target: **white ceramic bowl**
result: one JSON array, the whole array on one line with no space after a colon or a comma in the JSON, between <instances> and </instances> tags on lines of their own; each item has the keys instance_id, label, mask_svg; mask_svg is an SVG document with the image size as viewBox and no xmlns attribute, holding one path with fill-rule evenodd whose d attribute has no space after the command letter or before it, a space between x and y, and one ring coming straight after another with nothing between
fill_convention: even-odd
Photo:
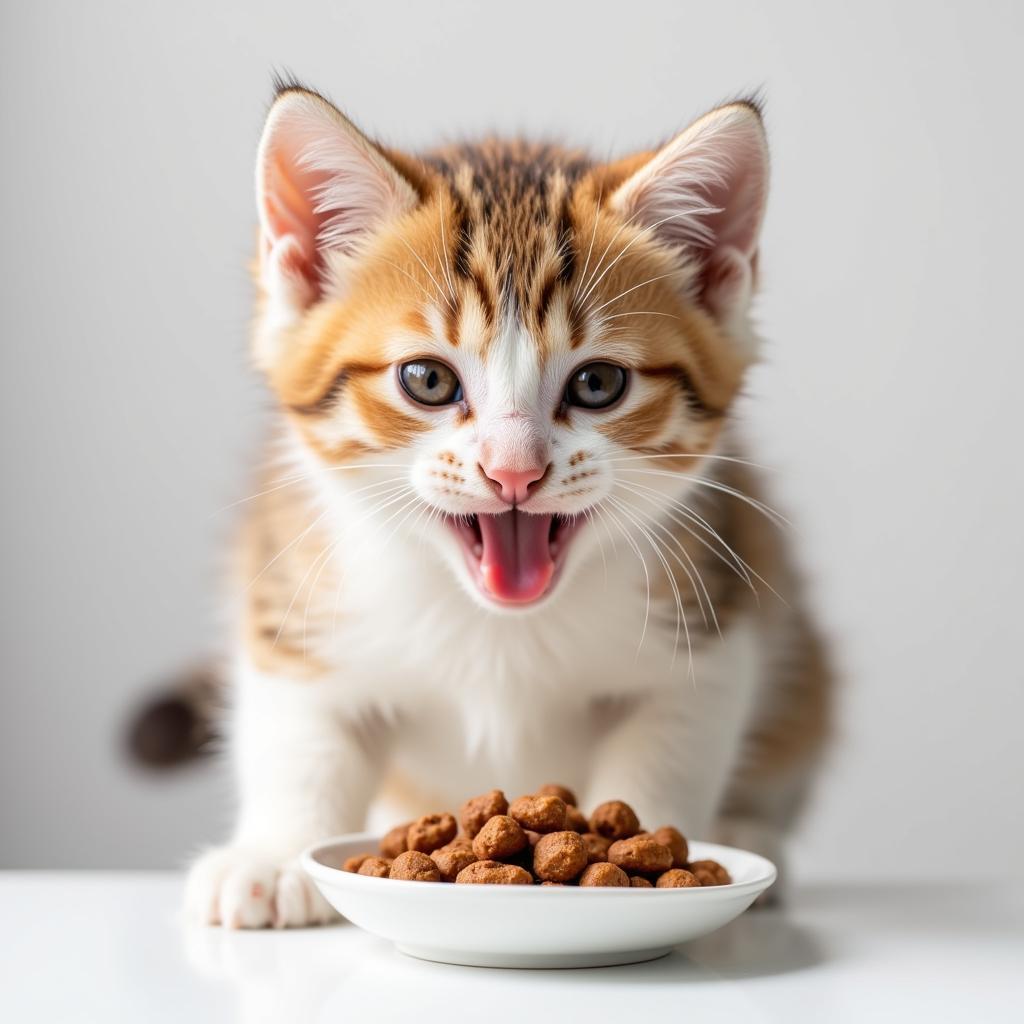
<instances>
[{"instance_id":1,"label":"white ceramic bowl","mask_svg":"<svg viewBox=\"0 0 1024 1024\"><path fill-rule=\"evenodd\" d=\"M740 915L777 877L772 862L756 854L720 845L698 842L690 843L692 859L714 859L726 866L735 882L726 886L677 889L643 889L441 884L374 878L340 870L347 857L378 848L379 837L369 834L353 834L322 841L303 853L302 864L326 899L348 920L374 934L392 941L401 952L422 959L473 966L529 968L569 968L625 964L654 959L668 953L673 946L715 930Z\"/></svg>"}]
</instances>

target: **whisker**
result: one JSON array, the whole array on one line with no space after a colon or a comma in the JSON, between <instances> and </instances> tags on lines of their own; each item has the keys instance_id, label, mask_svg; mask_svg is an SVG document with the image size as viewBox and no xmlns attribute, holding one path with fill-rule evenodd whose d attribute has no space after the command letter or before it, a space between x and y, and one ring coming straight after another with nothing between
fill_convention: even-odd
<instances>
[{"instance_id":1,"label":"whisker","mask_svg":"<svg viewBox=\"0 0 1024 1024\"><path fill-rule=\"evenodd\" d=\"M741 464L763 469L772 469L764 465L747 459L710 453L700 453L680 452L678 453L663 453L641 454L629 456L620 456L604 459L603 461L614 463L652 459L662 459L695 458L722 461Z\"/></svg>"},{"instance_id":2,"label":"whisker","mask_svg":"<svg viewBox=\"0 0 1024 1024\"><path fill-rule=\"evenodd\" d=\"M677 653L681 619L687 642L689 668L688 675L693 675L693 664L691 639L680 592L674 576L655 539L637 518L627 508L625 504L616 498L609 496L609 498L629 521L643 534L661 563L673 592L676 605L676 626L671 667L674 667L675 660Z\"/></svg>"},{"instance_id":3,"label":"whisker","mask_svg":"<svg viewBox=\"0 0 1024 1024\"><path fill-rule=\"evenodd\" d=\"M628 532L622 525L615 514L602 503L602 507L604 511L618 528L629 545L640 560L644 574L646 586L646 600L644 621L639 642L636 653L637 660L641 652L646 635L651 600L650 577L646 562L638 546Z\"/></svg>"},{"instance_id":4,"label":"whisker","mask_svg":"<svg viewBox=\"0 0 1024 1024\"><path fill-rule=\"evenodd\" d=\"M596 534L602 561L604 577L605 588L607 591L608 581L608 567L604 547L600 536ZM586 508L582 511L596 531L596 520L591 508Z\"/></svg>"},{"instance_id":5,"label":"whisker","mask_svg":"<svg viewBox=\"0 0 1024 1024\"><path fill-rule=\"evenodd\" d=\"M698 567L678 538L652 515L641 509L631 502L624 502L651 525L663 533L676 545L688 564L689 570L670 549L668 551L686 575L697 601L705 628L709 625L708 612L710 613L712 623L718 635L722 636L721 630L711 597L703 577Z\"/></svg>"},{"instance_id":6,"label":"whisker","mask_svg":"<svg viewBox=\"0 0 1024 1024\"><path fill-rule=\"evenodd\" d=\"M251 589L259 580L284 554L308 535L330 512L330 508L326 508L296 536L276 553L249 582L243 589L243 593Z\"/></svg>"},{"instance_id":7,"label":"whisker","mask_svg":"<svg viewBox=\"0 0 1024 1024\"><path fill-rule=\"evenodd\" d=\"M597 279L593 280L600 269L605 258L616 240L630 224L629 220L621 225L612 236L597 262L583 294L577 299L580 304L585 303L595 287L621 256L622 252L613 260L611 265Z\"/></svg>"},{"instance_id":8,"label":"whisker","mask_svg":"<svg viewBox=\"0 0 1024 1024\"><path fill-rule=\"evenodd\" d=\"M274 486L237 500L211 513L211 517L229 510L237 506L257 499L298 483L316 478L319 474L345 470L372 469L411 469L411 464L390 463L386 464L367 464L349 463L335 466L320 467L305 473L270 481Z\"/></svg>"},{"instance_id":9,"label":"whisker","mask_svg":"<svg viewBox=\"0 0 1024 1024\"><path fill-rule=\"evenodd\" d=\"M657 228L668 221L692 215L692 211L684 211L666 216L651 224L640 229L626 244L612 261L590 286L579 301L584 303L601 281L634 244L643 239ZM629 226L634 226L635 215L621 225L616 232L606 248L599 262L598 268L614 242L625 228Z\"/></svg>"},{"instance_id":10,"label":"whisker","mask_svg":"<svg viewBox=\"0 0 1024 1024\"><path fill-rule=\"evenodd\" d=\"M667 278L677 276L677 272L673 272L656 276L643 281L628 288L623 290L614 297L604 302L590 311L592 315L599 314L601 310L612 304L632 292L646 286Z\"/></svg>"},{"instance_id":11,"label":"whisker","mask_svg":"<svg viewBox=\"0 0 1024 1024\"><path fill-rule=\"evenodd\" d=\"M444 212L443 205L439 203L439 215L441 239L441 245L443 256L443 267L449 290L453 302L457 302L457 297L453 282L446 240L444 220Z\"/></svg>"},{"instance_id":12,"label":"whisker","mask_svg":"<svg viewBox=\"0 0 1024 1024\"><path fill-rule=\"evenodd\" d=\"M403 236L399 235L399 239L406 248L420 264L433 282L438 292L439 297L443 298L451 310L455 312L455 307L451 300L444 293L439 283L424 261L420 256Z\"/></svg>"},{"instance_id":13,"label":"whisker","mask_svg":"<svg viewBox=\"0 0 1024 1024\"><path fill-rule=\"evenodd\" d=\"M572 297L573 303L577 299L582 285L587 276L588 270L601 213L601 204L603 196L603 181L600 187L592 233L585 262Z\"/></svg>"},{"instance_id":14,"label":"whisker","mask_svg":"<svg viewBox=\"0 0 1024 1024\"><path fill-rule=\"evenodd\" d=\"M395 526L384 542L384 549L388 546L395 535L413 513L417 511L416 503L423 507L427 507L418 495L414 495L414 500L402 507L407 509L411 503L412 507ZM400 513L401 509L396 515Z\"/></svg>"},{"instance_id":15,"label":"whisker","mask_svg":"<svg viewBox=\"0 0 1024 1024\"><path fill-rule=\"evenodd\" d=\"M610 541L613 556L618 559L618 551L615 538L605 521L604 517L600 514L602 510L598 504L590 507L595 514L596 521L599 521Z\"/></svg>"},{"instance_id":16,"label":"whisker","mask_svg":"<svg viewBox=\"0 0 1024 1024\"><path fill-rule=\"evenodd\" d=\"M412 282L417 285L432 305L438 296L432 295L418 279L399 264L377 253L376 258L388 264L408 278Z\"/></svg>"},{"instance_id":17,"label":"whisker","mask_svg":"<svg viewBox=\"0 0 1024 1024\"><path fill-rule=\"evenodd\" d=\"M423 503L414 492L412 497L402 505L376 528L380 530L404 511L409 510L392 531L382 546L382 550L387 547L394 534L415 508L417 502ZM332 634L336 632L337 614L341 595L348 570L347 567L341 577L335 595L334 607L332 617ZM399 501L407 495L401 495L394 501ZM375 514L382 509L373 510ZM411 487L408 491L414 491Z\"/></svg>"},{"instance_id":18,"label":"whisker","mask_svg":"<svg viewBox=\"0 0 1024 1024\"><path fill-rule=\"evenodd\" d=\"M679 500L666 495L661 491L642 484L632 484L616 480L616 485L624 488L656 506L660 506L661 502L655 499L667 500L670 507L665 510L665 515L684 529L697 541L735 572L755 591L745 562L703 518L690 510ZM722 553L710 545L674 513L676 508L693 521L697 522L713 537L719 540L736 561L727 560Z\"/></svg>"},{"instance_id":19,"label":"whisker","mask_svg":"<svg viewBox=\"0 0 1024 1024\"><path fill-rule=\"evenodd\" d=\"M447 271L442 266L442 276L446 285L444 294L446 298L452 300L448 303L451 307L455 302L455 296L447 277ZM432 247L435 256L440 263L442 259L442 255L436 242L433 242Z\"/></svg>"},{"instance_id":20,"label":"whisker","mask_svg":"<svg viewBox=\"0 0 1024 1024\"><path fill-rule=\"evenodd\" d=\"M641 315L652 315L679 320L679 317L673 314L658 311L648 310L632 310L603 316L599 318L599 326L607 322L621 317Z\"/></svg>"},{"instance_id":21,"label":"whisker","mask_svg":"<svg viewBox=\"0 0 1024 1024\"><path fill-rule=\"evenodd\" d=\"M275 647L282 633L297 599L310 575L325 556L328 561L331 556L348 534L348 528L338 536L330 541L318 554L310 564L295 590L283 615L271 647ZM402 494L379 502L374 506L362 517L350 525L355 525L369 517L378 513L383 509L401 499ZM303 654L305 659L305 621L304 619ZM412 486L404 485L407 493L412 490ZM307 595L307 611L309 599L311 595Z\"/></svg>"},{"instance_id":22,"label":"whisker","mask_svg":"<svg viewBox=\"0 0 1024 1024\"><path fill-rule=\"evenodd\" d=\"M727 494L744 502L758 511L778 527L792 527L792 523L779 513L762 502L734 488L719 482L700 477L695 477L671 471L624 468L619 471L632 473L668 477L688 482Z\"/></svg>"},{"instance_id":23,"label":"whisker","mask_svg":"<svg viewBox=\"0 0 1024 1024\"><path fill-rule=\"evenodd\" d=\"M289 549L304 538L331 510L329 505L306 528L275 555L245 587L243 591L248 591ZM382 481L378 481L360 488L352 492L353 495L369 490L384 487L389 484L395 484L404 478L396 477ZM391 487L387 493L392 491L398 487Z\"/></svg>"},{"instance_id":24,"label":"whisker","mask_svg":"<svg viewBox=\"0 0 1024 1024\"><path fill-rule=\"evenodd\" d=\"M685 530L699 543L740 576L751 590L759 605L760 597L753 582L755 578L785 606L789 608L789 603L774 587L733 549L705 518L678 499L669 497L661 491L642 484L629 484L618 480L617 484L633 491L644 497L634 490L638 487L661 499L668 498L670 505L699 526L722 545L734 561L725 558L721 552L709 544L683 521L676 516L673 511L666 510L665 514ZM651 498L647 498L654 504L658 504Z\"/></svg>"},{"instance_id":25,"label":"whisker","mask_svg":"<svg viewBox=\"0 0 1024 1024\"><path fill-rule=\"evenodd\" d=\"M638 507L632 502L619 498L620 503L631 509L646 522L663 533L678 547L681 554L686 559L687 565L684 565L677 555L671 549L665 548L686 575L697 602L705 628L709 625L708 612L711 616L711 623L721 635L717 619L709 591L697 566L692 557L679 540L653 515ZM621 482L617 482L617 486L622 486Z\"/></svg>"},{"instance_id":26,"label":"whisker","mask_svg":"<svg viewBox=\"0 0 1024 1024\"><path fill-rule=\"evenodd\" d=\"M295 589L277 629L271 648L275 648L283 632L295 603L306 581L315 568L324 557L328 558L340 542L340 538L336 538L323 547L308 568ZM305 645L302 652L305 661Z\"/></svg>"},{"instance_id":27,"label":"whisker","mask_svg":"<svg viewBox=\"0 0 1024 1024\"><path fill-rule=\"evenodd\" d=\"M329 562L333 554L348 535L348 529L345 529L329 546L329 550L319 567L308 591L303 614L303 657L305 661L307 647L308 619L310 604L324 569ZM378 503L358 520L356 524L376 514L395 502L386 500L395 489L391 490L378 496ZM401 500L401 495L394 499ZM369 486L359 490L367 490Z\"/></svg>"},{"instance_id":28,"label":"whisker","mask_svg":"<svg viewBox=\"0 0 1024 1024\"><path fill-rule=\"evenodd\" d=\"M361 524L369 518L378 514L386 508L402 500L409 494L414 492L415 488L411 485L406 488L404 492L394 496L385 504L375 506L357 520L352 523L349 527ZM331 633L335 633L337 628L337 620L342 595L350 566L346 566L339 578L338 584L336 588L332 617ZM395 514L400 514L402 510L407 507L408 503L399 508L394 514L377 527L378 529L391 521Z\"/></svg>"},{"instance_id":29,"label":"whisker","mask_svg":"<svg viewBox=\"0 0 1024 1024\"><path fill-rule=\"evenodd\" d=\"M445 513L439 506L425 503L424 507L427 511L426 518L421 523L419 519L413 524L413 528L420 530L419 543L419 549L422 549L423 538L426 530L430 529L435 520Z\"/></svg>"},{"instance_id":30,"label":"whisker","mask_svg":"<svg viewBox=\"0 0 1024 1024\"><path fill-rule=\"evenodd\" d=\"M303 661L305 662L307 654L308 618L310 605L312 598L315 593L324 569L328 564L344 538L344 533L327 546L325 557L323 552L318 556L319 566L307 593L303 614L302 635L302 641Z\"/></svg>"}]
</instances>

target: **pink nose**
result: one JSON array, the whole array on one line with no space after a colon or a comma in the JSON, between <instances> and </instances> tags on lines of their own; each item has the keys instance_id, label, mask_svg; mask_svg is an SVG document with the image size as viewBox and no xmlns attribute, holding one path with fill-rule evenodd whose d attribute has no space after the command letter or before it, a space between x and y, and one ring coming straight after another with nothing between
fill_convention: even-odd
<instances>
[{"instance_id":1,"label":"pink nose","mask_svg":"<svg viewBox=\"0 0 1024 1024\"><path fill-rule=\"evenodd\" d=\"M547 472L547 467L534 467L520 471L492 468L486 468L481 464L481 469L486 477L494 483L501 499L510 504L520 504L527 499L531 486L544 477Z\"/></svg>"}]
</instances>

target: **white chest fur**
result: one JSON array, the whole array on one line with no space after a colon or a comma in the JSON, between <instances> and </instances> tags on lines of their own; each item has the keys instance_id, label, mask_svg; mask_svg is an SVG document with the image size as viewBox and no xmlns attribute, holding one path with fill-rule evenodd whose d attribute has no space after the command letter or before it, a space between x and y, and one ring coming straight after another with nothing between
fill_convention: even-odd
<instances>
[{"instance_id":1,"label":"white chest fur","mask_svg":"<svg viewBox=\"0 0 1024 1024\"><path fill-rule=\"evenodd\" d=\"M698 786L710 794L700 807L711 806L723 783L701 778L709 771L718 775L731 759L756 686L753 631L743 622L721 638L716 634L695 636L692 668L683 630L676 643L675 611L653 602L648 612L644 575L628 549L582 566L546 606L526 614L489 614L463 593L447 571L413 541L380 557L350 559L338 621L335 677L323 683L338 714L360 716L369 708L388 724L381 742L391 778L401 776L402 785L385 789L392 799L378 808L377 820L390 821L424 806L454 806L475 787L497 785L523 793L544 781L559 780L583 790L598 771L606 748L626 720L637 719L633 743L667 744L677 749L662 758L664 773L686 775L676 785ZM648 784L622 775L617 793L651 805L666 800Z\"/></svg>"}]
</instances>

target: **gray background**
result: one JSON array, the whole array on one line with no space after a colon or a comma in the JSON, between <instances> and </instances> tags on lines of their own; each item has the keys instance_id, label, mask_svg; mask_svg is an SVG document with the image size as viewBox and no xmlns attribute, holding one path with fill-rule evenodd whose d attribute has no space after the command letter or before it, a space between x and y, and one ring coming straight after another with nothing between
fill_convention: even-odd
<instances>
[{"instance_id":1,"label":"gray background","mask_svg":"<svg viewBox=\"0 0 1024 1024\"><path fill-rule=\"evenodd\" d=\"M1020 654L1021 332L1021 5L1008 3L584 3L239 3L6 3L0 16L0 98L3 565L0 865L171 865L225 828L230 804L223 769L207 767L160 780L133 773L119 752L120 721L145 688L216 643L216 574L233 517L216 511L246 492L267 398L246 363L253 158L273 68L290 67L391 143L411 146L491 128L564 135L611 155L658 140L721 99L763 85L775 163L759 317L770 344L751 382L747 416L760 458L778 468L776 494L797 519L801 557L847 676L838 744L797 852L806 876L880 869L896 875L1019 870L1022 686Z\"/></svg>"}]
</instances>

